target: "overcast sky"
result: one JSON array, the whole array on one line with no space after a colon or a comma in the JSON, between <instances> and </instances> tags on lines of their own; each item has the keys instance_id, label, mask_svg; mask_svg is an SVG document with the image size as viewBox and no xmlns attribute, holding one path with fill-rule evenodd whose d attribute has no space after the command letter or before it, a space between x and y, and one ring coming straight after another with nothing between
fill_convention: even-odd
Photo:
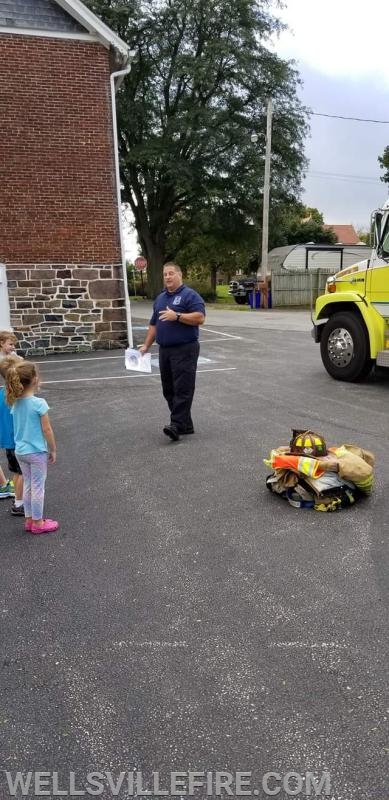
<instances>
[{"instance_id":1,"label":"overcast sky","mask_svg":"<svg viewBox=\"0 0 389 800\"><path fill-rule=\"evenodd\" d=\"M291 30L282 34L275 47L279 55L285 58L294 58L303 81L301 96L304 105L319 113L389 121L389 74L387 54L387 34L389 27L389 3L384 0L371 0L365 7L359 8L350 0L327 0L324 5L314 0L286 0L287 7L278 14ZM351 223L358 227L368 227L370 214L388 195L387 187L379 179L382 174L377 159L389 142L389 124L375 124L312 116L310 122L311 134L306 143L306 154L310 162L304 188L303 201L308 205L318 207L323 213L326 222L342 224Z\"/></svg>"},{"instance_id":2,"label":"overcast sky","mask_svg":"<svg viewBox=\"0 0 389 800\"><path fill-rule=\"evenodd\" d=\"M373 0L359 9L353 0L326 0L325 5L315 0L285 0L287 7L277 12L290 30L282 34L273 46L282 58L294 58L303 82L301 97L303 104L318 113L389 121L389 73L387 47L389 24L389 0ZM307 205L319 208L327 223L349 224L366 229L369 225L370 213L386 199L388 192L387 186L380 181L381 172L377 159L389 142L389 124L375 124L312 116L310 122L311 133L306 142L306 156L310 160L302 199ZM127 257L135 258L139 251L134 234L127 238Z\"/></svg>"}]
</instances>

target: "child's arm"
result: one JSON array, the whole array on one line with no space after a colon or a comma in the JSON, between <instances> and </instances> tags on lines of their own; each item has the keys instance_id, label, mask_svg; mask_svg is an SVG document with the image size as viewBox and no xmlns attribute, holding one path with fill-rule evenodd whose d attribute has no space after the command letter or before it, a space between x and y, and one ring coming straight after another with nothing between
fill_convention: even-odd
<instances>
[{"instance_id":1,"label":"child's arm","mask_svg":"<svg viewBox=\"0 0 389 800\"><path fill-rule=\"evenodd\" d=\"M56 460L56 445L53 431L51 425L48 413L46 413L41 416L41 424L43 433L48 445L49 449L49 462L54 464Z\"/></svg>"}]
</instances>

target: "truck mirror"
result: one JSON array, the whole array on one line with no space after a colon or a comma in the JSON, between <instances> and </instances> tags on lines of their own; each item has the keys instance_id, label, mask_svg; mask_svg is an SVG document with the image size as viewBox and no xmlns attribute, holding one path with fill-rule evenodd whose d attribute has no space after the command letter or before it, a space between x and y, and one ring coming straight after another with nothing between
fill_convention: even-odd
<instances>
[{"instance_id":1,"label":"truck mirror","mask_svg":"<svg viewBox=\"0 0 389 800\"><path fill-rule=\"evenodd\" d=\"M381 213L377 211L373 216L374 223L375 241L375 246L377 249L380 243L381 235L381 233L382 213Z\"/></svg>"}]
</instances>

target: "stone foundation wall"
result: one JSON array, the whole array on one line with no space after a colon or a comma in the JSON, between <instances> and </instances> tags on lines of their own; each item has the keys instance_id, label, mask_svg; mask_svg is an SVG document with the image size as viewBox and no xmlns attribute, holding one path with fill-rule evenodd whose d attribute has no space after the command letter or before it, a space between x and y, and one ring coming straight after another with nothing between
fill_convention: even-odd
<instances>
[{"instance_id":1,"label":"stone foundation wall","mask_svg":"<svg viewBox=\"0 0 389 800\"><path fill-rule=\"evenodd\" d=\"M54 264L13 264L6 264L11 320L11 324L19 341L19 347L25 354L38 355L59 352L74 352L121 347L127 344L127 336L124 291L121 264L96 265Z\"/></svg>"}]
</instances>

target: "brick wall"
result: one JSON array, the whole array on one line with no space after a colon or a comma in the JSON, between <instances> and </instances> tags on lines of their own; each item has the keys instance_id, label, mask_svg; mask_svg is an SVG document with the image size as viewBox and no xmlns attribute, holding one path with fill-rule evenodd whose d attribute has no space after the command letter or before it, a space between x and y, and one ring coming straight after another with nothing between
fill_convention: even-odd
<instances>
[{"instance_id":1,"label":"brick wall","mask_svg":"<svg viewBox=\"0 0 389 800\"><path fill-rule=\"evenodd\" d=\"M109 90L109 55L105 48L97 44L78 41L0 34L0 72L2 85L0 99L1 135L0 162L0 261L23 261L115 263L121 259L116 203L113 142Z\"/></svg>"},{"instance_id":2,"label":"brick wall","mask_svg":"<svg viewBox=\"0 0 389 800\"><path fill-rule=\"evenodd\" d=\"M123 338L124 294L119 268L121 256L116 194L111 108L109 53L100 43L0 34L0 70L2 86L0 96L1 137L0 158L0 262L6 263L11 309L11 321L17 332L19 328L26 342L41 340L44 351L59 347L62 335L64 347L77 349L79 336L86 347L114 343ZM76 306L66 307L66 301L72 302L72 296L78 295ZM99 280L104 285L103 296L97 288ZM68 319L71 312L79 318ZM61 335L61 324L67 332Z\"/></svg>"}]
</instances>

